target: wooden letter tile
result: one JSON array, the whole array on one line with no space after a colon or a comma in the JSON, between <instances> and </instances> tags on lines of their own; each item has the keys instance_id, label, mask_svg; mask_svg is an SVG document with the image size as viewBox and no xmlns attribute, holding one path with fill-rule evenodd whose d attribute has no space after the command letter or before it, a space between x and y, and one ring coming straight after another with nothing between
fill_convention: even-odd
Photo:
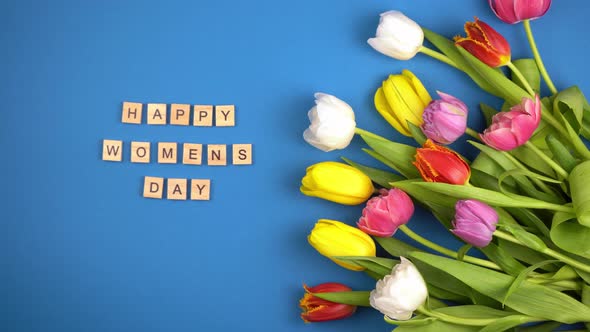
<instances>
[{"instance_id":1,"label":"wooden letter tile","mask_svg":"<svg viewBox=\"0 0 590 332\"><path fill-rule=\"evenodd\" d=\"M168 182L167 187L167 199L172 200L187 200L187 179L180 179L170 178L166 181Z\"/></svg>"},{"instance_id":2,"label":"wooden letter tile","mask_svg":"<svg viewBox=\"0 0 590 332\"><path fill-rule=\"evenodd\" d=\"M235 126L235 105L217 105L215 108L216 114L215 125L220 127Z\"/></svg>"},{"instance_id":3,"label":"wooden letter tile","mask_svg":"<svg viewBox=\"0 0 590 332\"><path fill-rule=\"evenodd\" d=\"M166 124L167 118L166 104L148 104L147 107L147 123L153 125L162 125Z\"/></svg>"},{"instance_id":4,"label":"wooden letter tile","mask_svg":"<svg viewBox=\"0 0 590 332\"><path fill-rule=\"evenodd\" d=\"M173 142L158 142L158 163L167 164L173 164L177 163L177 143Z\"/></svg>"},{"instance_id":5,"label":"wooden letter tile","mask_svg":"<svg viewBox=\"0 0 590 332\"><path fill-rule=\"evenodd\" d=\"M123 142L120 140L109 140L105 139L103 142L103 148L102 159L106 161L115 161L119 162L122 161L123 147Z\"/></svg>"},{"instance_id":6,"label":"wooden letter tile","mask_svg":"<svg viewBox=\"0 0 590 332\"><path fill-rule=\"evenodd\" d=\"M201 165L202 161L202 144L183 143L183 164L197 165Z\"/></svg>"},{"instance_id":7,"label":"wooden letter tile","mask_svg":"<svg viewBox=\"0 0 590 332\"><path fill-rule=\"evenodd\" d=\"M124 123L141 124L142 116L142 104L140 103L127 102L123 102L122 113L122 122Z\"/></svg>"},{"instance_id":8,"label":"wooden letter tile","mask_svg":"<svg viewBox=\"0 0 590 332\"><path fill-rule=\"evenodd\" d=\"M132 141L131 144L131 162L136 163L149 163L150 161L150 142L140 142Z\"/></svg>"},{"instance_id":9,"label":"wooden letter tile","mask_svg":"<svg viewBox=\"0 0 590 332\"><path fill-rule=\"evenodd\" d=\"M194 105L193 126L213 126L213 105Z\"/></svg>"},{"instance_id":10,"label":"wooden letter tile","mask_svg":"<svg viewBox=\"0 0 590 332\"><path fill-rule=\"evenodd\" d=\"M227 160L226 145L209 145L207 146L208 150L208 165L218 166L222 166L227 165Z\"/></svg>"},{"instance_id":11,"label":"wooden letter tile","mask_svg":"<svg viewBox=\"0 0 590 332\"><path fill-rule=\"evenodd\" d=\"M147 198L151 198L162 199L164 182L164 178L158 177L153 177L145 176L144 181L144 187L143 196Z\"/></svg>"},{"instance_id":12,"label":"wooden letter tile","mask_svg":"<svg viewBox=\"0 0 590 332\"><path fill-rule=\"evenodd\" d=\"M232 157L234 165L252 165L252 144L232 144Z\"/></svg>"},{"instance_id":13,"label":"wooden letter tile","mask_svg":"<svg viewBox=\"0 0 590 332\"><path fill-rule=\"evenodd\" d=\"M170 124L175 125L181 125L188 126L190 123L190 105L186 104L172 104L170 108Z\"/></svg>"},{"instance_id":14,"label":"wooden letter tile","mask_svg":"<svg viewBox=\"0 0 590 332\"><path fill-rule=\"evenodd\" d=\"M208 179L192 179L191 182L191 200L210 200L210 180Z\"/></svg>"}]
</instances>

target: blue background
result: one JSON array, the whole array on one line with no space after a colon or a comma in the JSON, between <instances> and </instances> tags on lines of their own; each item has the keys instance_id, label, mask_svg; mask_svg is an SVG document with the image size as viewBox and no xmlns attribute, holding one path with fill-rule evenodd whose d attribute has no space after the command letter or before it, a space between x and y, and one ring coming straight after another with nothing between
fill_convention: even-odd
<instances>
[{"instance_id":1,"label":"blue background","mask_svg":"<svg viewBox=\"0 0 590 332\"><path fill-rule=\"evenodd\" d=\"M476 106L481 101L498 106L500 101L479 91L464 75L421 54L407 63L391 59L372 50L365 41L375 33L379 13L396 8L431 29L449 37L462 32L462 24L476 15L496 27L512 43L514 58L529 56L522 27L503 24L491 14L486 1L381 0L377 1L305 0L286 2L265 0L243 1L2 1L0 8L0 143L3 192L0 207L0 331L257 331L386 331L392 329L375 310L363 309L346 321L306 325L300 320L298 304L302 283L343 282L357 289L371 289L375 283L365 275L340 268L315 252L305 240L317 218L331 218L354 224L362 207L346 207L301 195L297 187L307 165L344 156L363 162L370 160L359 151L363 144L356 138L348 149L326 154L307 145L301 137L316 90L331 93L347 101L355 109L358 126L402 142L411 142L388 126L373 109L372 95L386 75L408 68L418 75L432 94L438 89L462 98L471 107L470 126L480 130L483 125ZM587 59L590 3L586 1L558 1L544 18L532 24L547 66L557 86L563 88L576 83L588 92ZM131 140L233 144L254 143L254 165L219 167L130 163L128 147ZM237 127L230 128L130 125L120 123L121 103L125 101L237 105ZM210 202L151 200L140 197L144 175L189 178L211 178L213 187ZM417 231L453 248L459 246L426 212L418 211L410 225ZM101 139L122 139L126 145L123 163L101 161ZM461 142L454 146L470 157L476 153Z\"/></svg>"}]
</instances>

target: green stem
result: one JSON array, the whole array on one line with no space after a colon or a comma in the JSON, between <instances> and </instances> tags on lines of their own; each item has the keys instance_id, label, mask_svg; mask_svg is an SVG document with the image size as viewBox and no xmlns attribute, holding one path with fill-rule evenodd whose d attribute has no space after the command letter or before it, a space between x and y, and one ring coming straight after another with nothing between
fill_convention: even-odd
<instances>
[{"instance_id":1,"label":"green stem","mask_svg":"<svg viewBox=\"0 0 590 332\"><path fill-rule=\"evenodd\" d=\"M515 74L518 78L523 84L528 93L532 96L534 96L535 92L532 88L529 83L524 76L520 71L512 62L508 62L507 65L509 67L513 74Z\"/></svg>"},{"instance_id":2,"label":"green stem","mask_svg":"<svg viewBox=\"0 0 590 332\"><path fill-rule=\"evenodd\" d=\"M525 142L525 146L531 150L540 158L544 161L560 176L565 179L567 179L569 175L568 174L565 170L552 159L548 156L541 150L539 148L529 141Z\"/></svg>"},{"instance_id":3,"label":"green stem","mask_svg":"<svg viewBox=\"0 0 590 332\"><path fill-rule=\"evenodd\" d=\"M383 137L372 133L368 131L364 130L360 128L356 127L355 129L355 133L359 135L361 135L373 138L382 140L386 140L387 139Z\"/></svg>"},{"instance_id":4,"label":"green stem","mask_svg":"<svg viewBox=\"0 0 590 332\"><path fill-rule=\"evenodd\" d=\"M524 28L532 51L538 68L543 78L546 83L552 94L556 94L558 92L549 75L545 67L538 50L533 36L529 19L523 21Z\"/></svg>"},{"instance_id":5,"label":"green stem","mask_svg":"<svg viewBox=\"0 0 590 332\"><path fill-rule=\"evenodd\" d=\"M546 255L557 259L564 263L565 263L573 267L589 273L590 273L590 266L573 259L558 252L549 248L545 248L538 251ZM496 230L493 235L497 237L511 242L525 246L526 245L513 236L500 230ZM534 247L530 249L536 250Z\"/></svg>"},{"instance_id":6,"label":"green stem","mask_svg":"<svg viewBox=\"0 0 590 332\"><path fill-rule=\"evenodd\" d=\"M447 256L457 259L458 257L458 253L447 248L441 246L426 239L414 232L408 227L405 225L403 225L398 228L409 237L415 241L435 251ZM463 261L467 262L492 269L499 270L501 271L501 268L496 264L490 261L466 255L463 257Z\"/></svg>"},{"instance_id":7,"label":"green stem","mask_svg":"<svg viewBox=\"0 0 590 332\"><path fill-rule=\"evenodd\" d=\"M496 322L498 318L481 319L473 318L467 318L454 316L435 311L431 311L423 305L416 309L418 312L427 316L436 318L442 321L454 324L472 326L486 326ZM522 321L522 323L535 322L541 321L541 319L536 318L532 317L528 317Z\"/></svg>"},{"instance_id":8,"label":"green stem","mask_svg":"<svg viewBox=\"0 0 590 332\"><path fill-rule=\"evenodd\" d=\"M420 50L420 52L425 54L431 57L449 65L457 69L461 70L452 60L443 54L424 46L422 46Z\"/></svg>"},{"instance_id":9,"label":"green stem","mask_svg":"<svg viewBox=\"0 0 590 332\"><path fill-rule=\"evenodd\" d=\"M466 128L466 129L465 133L470 136L480 141L481 141L481 139L478 133L474 130L470 128Z\"/></svg>"}]
</instances>

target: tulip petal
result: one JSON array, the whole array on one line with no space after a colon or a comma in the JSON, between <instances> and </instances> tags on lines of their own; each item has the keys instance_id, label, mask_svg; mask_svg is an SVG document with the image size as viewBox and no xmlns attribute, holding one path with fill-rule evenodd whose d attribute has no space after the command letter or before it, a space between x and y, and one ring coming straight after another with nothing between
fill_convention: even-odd
<instances>
[{"instance_id":1,"label":"tulip petal","mask_svg":"<svg viewBox=\"0 0 590 332\"><path fill-rule=\"evenodd\" d=\"M403 135L407 136L411 136L410 131L404 126L401 123L394 114L395 114L389 105L385 95L381 86L376 92L374 99L374 103L377 110L385 120L399 132Z\"/></svg>"},{"instance_id":2,"label":"tulip petal","mask_svg":"<svg viewBox=\"0 0 590 332\"><path fill-rule=\"evenodd\" d=\"M431 96L430 95L422 83L411 71L405 69L402 71L402 75L406 77L410 80L412 86L415 92L419 97L424 105L428 105L432 100Z\"/></svg>"}]
</instances>

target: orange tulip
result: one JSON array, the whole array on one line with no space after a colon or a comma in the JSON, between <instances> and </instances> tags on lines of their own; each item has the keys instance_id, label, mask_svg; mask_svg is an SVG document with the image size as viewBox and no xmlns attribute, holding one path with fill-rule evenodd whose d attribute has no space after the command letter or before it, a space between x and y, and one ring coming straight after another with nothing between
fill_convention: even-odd
<instances>
[{"instance_id":1,"label":"orange tulip","mask_svg":"<svg viewBox=\"0 0 590 332\"><path fill-rule=\"evenodd\" d=\"M492 67L499 67L505 65L510 62L511 54L510 46L504 37L484 22L475 17L475 22L465 22L465 31L468 37L455 36L455 44L462 47L481 61Z\"/></svg>"},{"instance_id":2,"label":"orange tulip","mask_svg":"<svg viewBox=\"0 0 590 332\"><path fill-rule=\"evenodd\" d=\"M428 182L434 182L463 185L468 182L470 175L470 167L457 153L447 148L433 143L429 138L422 147L417 149L416 160L413 164L417 167L423 179Z\"/></svg>"}]
</instances>

